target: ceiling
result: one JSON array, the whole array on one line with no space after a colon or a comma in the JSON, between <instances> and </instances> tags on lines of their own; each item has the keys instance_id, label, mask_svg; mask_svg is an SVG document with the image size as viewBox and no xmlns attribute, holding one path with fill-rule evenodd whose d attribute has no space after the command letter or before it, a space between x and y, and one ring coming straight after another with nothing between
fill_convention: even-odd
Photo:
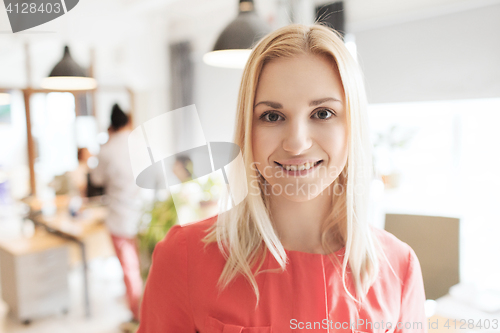
<instances>
[{"instance_id":1,"label":"ceiling","mask_svg":"<svg viewBox=\"0 0 500 333\"><path fill-rule=\"evenodd\" d=\"M161 22L167 19L171 22L179 22L185 28L189 22L217 25L225 25L237 12L237 0L81 0L77 7L62 18L28 30L28 34L44 31L60 32L65 39L94 40L103 40L110 42L126 39L131 34L140 36L154 18L161 27ZM344 0L345 4L347 20L347 30L353 32L408 21L499 3L500 0ZM278 7L287 1L306 2L316 5L327 3L332 1L318 0L254 0L257 10L262 17L270 22L278 15ZM4 7L0 5L0 30L7 32L10 28ZM0 40L12 38L17 39L34 37L38 40L43 36L38 36L2 34Z\"/></svg>"},{"instance_id":2,"label":"ceiling","mask_svg":"<svg viewBox=\"0 0 500 333\"><path fill-rule=\"evenodd\" d=\"M345 2L348 26L352 30L366 30L383 25L387 25L432 17L491 5L500 3L500 0L403 0L347 0Z\"/></svg>"},{"instance_id":3,"label":"ceiling","mask_svg":"<svg viewBox=\"0 0 500 333\"><path fill-rule=\"evenodd\" d=\"M472 8L480 7L500 2L500 0L381 0L344 0L348 22L354 26L360 26L381 20L388 19L407 18L437 15L449 12L464 10ZM181 15L188 15L197 16L209 12L214 12L221 8L233 7L236 12L238 0L118 0L127 8L134 12L160 11L165 10L170 16ZM278 7L278 2L281 3L288 1L303 2L309 2L315 5L334 2L330 0L254 0L257 10L267 13ZM88 1L96 1L101 2L101 0L85 0Z\"/></svg>"}]
</instances>

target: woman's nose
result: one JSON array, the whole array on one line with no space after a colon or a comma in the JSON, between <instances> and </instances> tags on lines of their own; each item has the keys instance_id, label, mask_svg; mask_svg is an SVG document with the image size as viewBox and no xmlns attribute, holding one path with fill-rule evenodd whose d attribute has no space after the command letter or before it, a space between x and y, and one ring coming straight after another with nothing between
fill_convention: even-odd
<instances>
[{"instance_id":1,"label":"woman's nose","mask_svg":"<svg viewBox=\"0 0 500 333\"><path fill-rule=\"evenodd\" d=\"M312 140L310 136L310 132L306 122L299 121L294 122L290 122L288 127L285 132L285 136L283 140L283 149L288 152L292 155L298 155L310 148L312 144Z\"/></svg>"}]
</instances>

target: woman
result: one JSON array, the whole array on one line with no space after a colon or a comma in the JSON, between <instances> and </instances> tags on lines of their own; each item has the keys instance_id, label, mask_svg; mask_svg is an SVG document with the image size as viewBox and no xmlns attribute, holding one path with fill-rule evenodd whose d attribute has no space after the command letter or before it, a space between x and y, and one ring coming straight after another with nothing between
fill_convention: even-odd
<instances>
[{"instance_id":1,"label":"woman","mask_svg":"<svg viewBox=\"0 0 500 333\"><path fill-rule=\"evenodd\" d=\"M368 186L372 176L365 96L361 73L337 33L321 25L289 25L271 33L255 45L244 71L239 94L235 136L235 141L241 148L246 167L248 194L244 201L232 209L216 217L184 227L175 226L157 246L153 258L153 264L143 299L139 332L285 332L308 330L316 332L426 332L423 280L418 259L410 247L387 232L370 227L367 214Z\"/></svg>"},{"instance_id":2,"label":"woman","mask_svg":"<svg viewBox=\"0 0 500 333\"><path fill-rule=\"evenodd\" d=\"M124 331L129 331L137 327L140 314L140 300L143 288L143 283L140 273L139 256L137 246L137 236L141 213L141 206L140 189L136 186L130 164L128 145L128 139L132 126L130 117L120 108L118 104L114 104L111 113L111 124L109 128L110 137L107 143L102 146L98 156L99 164L90 172L92 184L103 186L109 202L108 206L109 212L106 218L105 222L110 234L113 246L122 268L128 306L132 314L130 321L123 323L120 328Z\"/></svg>"}]
</instances>

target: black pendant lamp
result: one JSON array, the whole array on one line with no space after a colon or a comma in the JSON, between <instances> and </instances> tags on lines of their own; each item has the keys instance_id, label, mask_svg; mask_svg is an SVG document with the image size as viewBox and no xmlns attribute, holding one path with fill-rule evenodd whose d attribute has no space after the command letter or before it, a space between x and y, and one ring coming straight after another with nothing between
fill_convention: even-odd
<instances>
[{"instance_id":1,"label":"black pendant lamp","mask_svg":"<svg viewBox=\"0 0 500 333\"><path fill-rule=\"evenodd\" d=\"M43 89L58 90L92 90L96 88L97 84L95 79L87 76L83 68L74 61L70 54L69 47L65 45L63 58L55 65L48 77L43 79L41 85Z\"/></svg>"},{"instance_id":2,"label":"black pendant lamp","mask_svg":"<svg viewBox=\"0 0 500 333\"><path fill-rule=\"evenodd\" d=\"M272 30L255 12L253 0L239 0L239 14L222 32L216 42L213 51L206 53L203 57L204 62L212 66L232 68L243 68L245 65L251 52L251 49L255 43Z\"/></svg>"}]
</instances>

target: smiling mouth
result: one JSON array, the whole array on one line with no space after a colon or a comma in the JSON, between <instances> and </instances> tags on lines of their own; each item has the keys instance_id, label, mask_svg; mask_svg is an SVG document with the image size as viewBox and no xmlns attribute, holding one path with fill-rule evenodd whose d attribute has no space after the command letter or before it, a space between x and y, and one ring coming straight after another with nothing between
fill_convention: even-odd
<instances>
[{"instance_id":1,"label":"smiling mouth","mask_svg":"<svg viewBox=\"0 0 500 333\"><path fill-rule=\"evenodd\" d=\"M307 170L315 167L320 164L323 160L320 160L315 162L307 168L307 167L303 165L301 166L293 166L292 167L288 169L281 164L275 161L276 164L285 170L290 171L298 171Z\"/></svg>"}]
</instances>

